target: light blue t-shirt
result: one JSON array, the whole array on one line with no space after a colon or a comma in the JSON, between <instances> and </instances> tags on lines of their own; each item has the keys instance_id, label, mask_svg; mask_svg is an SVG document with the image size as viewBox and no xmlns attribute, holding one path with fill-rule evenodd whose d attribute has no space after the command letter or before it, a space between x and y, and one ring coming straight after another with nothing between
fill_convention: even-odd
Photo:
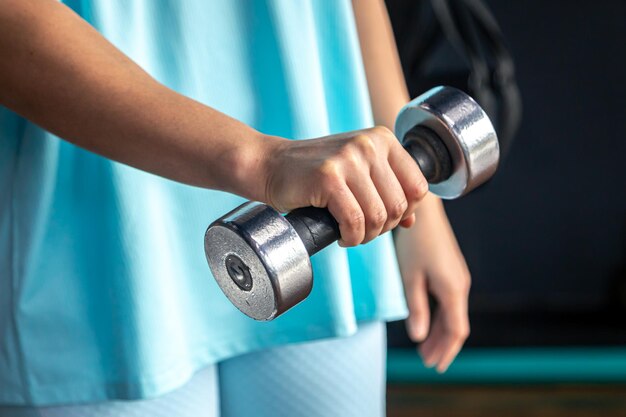
<instances>
[{"instance_id":1,"label":"light blue t-shirt","mask_svg":"<svg viewBox=\"0 0 626 417\"><path fill-rule=\"evenodd\" d=\"M333 245L313 258L315 281L311 297L271 323L255 322L237 311L221 293L209 271L203 251L203 233L210 222L244 201L238 196L182 185L103 158L65 142L0 106L0 403L43 404L150 397L183 385L200 367L240 354L277 345L353 334L359 321L404 318L406 311L392 240L388 233L369 244L348 250ZM349 0L211 0L77 0L65 2L159 81L177 91L224 112L265 133L296 139L310 138L372 126L372 116L352 9Z\"/></svg>"}]
</instances>

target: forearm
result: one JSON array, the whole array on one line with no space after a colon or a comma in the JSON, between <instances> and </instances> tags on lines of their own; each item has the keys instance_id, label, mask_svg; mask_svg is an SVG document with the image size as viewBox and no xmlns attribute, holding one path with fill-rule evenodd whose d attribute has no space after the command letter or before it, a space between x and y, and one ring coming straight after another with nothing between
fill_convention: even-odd
<instances>
[{"instance_id":1,"label":"forearm","mask_svg":"<svg viewBox=\"0 0 626 417\"><path fill-rule=\"evenodd\" d=\"M407 323L410 337L416 342L421 342L420 351L426 366L436 366L439 372L445 371L458 352L469 333L467 310L467 298L470 282L470 275L444 210L441 200L429 192L415 208L415 223L410 228L398 227L395 234L396 253L403 280L407 302L410 313ZM392 128L398 111L409 99L388 17L383 0L353 0L367 79L376 123ZM431 322L432 313L429 306L429 293L438 301L438 309Z\"/></svg>"},{"instance_id":2,"label":"forearm","mask_svg":"<svg viewBox=\"0 0 626 417\"><path fill-rule=\"evenodd\" d=\"M263 170L260 164L268 142L279 139L265 137L253 129L217 111L176 93L157 82L68 8L54 0L2 0L0 6L0 103L63 138L93 152L155 174L188 184L233 192L257 200L263 200Z\"/></svg>"},{"instance_id":3,"label":"forearm","mask_svg":"<svg viewBox=\"0 0 626 417\"><path fill-rule=\"evenodd\" d=\"M409 95L398 55L394 37L386 8L383 0L353 0L353 5L371 101L375 121L376 125L383 125L393 130L396 116L399 111L409 100Z\"/></svg>"},{"instance_id":4,"label":"forearm","mask_svg":"<svg viewBox=\"0 0 626 417\"><path fill-rule=\"evenodd\" d=\"M375 123L379 125L384 125L393 131L396 117L400 110L410 99L405 79L403 74L389 17L383 0L353 0L353 5L370 97ZM416 213L419 217L425 212L441 212L443 207L439 198L429 193L418 205Z\"/></svg>"}]
</instances>

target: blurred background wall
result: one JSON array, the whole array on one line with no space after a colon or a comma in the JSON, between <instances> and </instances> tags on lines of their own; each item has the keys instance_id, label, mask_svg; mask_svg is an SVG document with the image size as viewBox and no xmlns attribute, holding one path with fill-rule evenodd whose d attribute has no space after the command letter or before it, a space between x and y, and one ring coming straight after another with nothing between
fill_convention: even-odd
<instances>
[{"instance_id":1,"label":"blurred background wall","mask_svg":"<svg viewBox=\"0 0 626 417\"><path fill-rule=\"evenodd\" d=\"M626 317L626 2L619 0L573 1L559 0L489 0L485 2L499 24L515 63L517 83L522 99L522 120L496 177L488 184L462 200L446 203L446 207L473 275L470 309L472 332L464 352L444 377L419 367L414 348L405 335L403 322L389 325L390 355L389 363L390 407L396 397L415 405L411 398L438 398L436 392L420 397L431 384L450 384L442 397L445 403L451 403L445 393L462 384L473 390L477 384L498 384L500 400L504 392L546 399L546 393L553 392L557 412L575 404L566 415L626 415ZM386 0L412 97L441 82L468 90L468 59L438 30L431 0ZM515 412L499 415L544 415L544 409L517 407ZM467 397L461 389L457 398L481 398L475 391ZM571 398L590 399L587 408ZM523 388L507 391L511 384L524 384ZM423 391L410 391L411 383ZM569 384L565 391L553 387Z\"/></svg>"}]
</instances>

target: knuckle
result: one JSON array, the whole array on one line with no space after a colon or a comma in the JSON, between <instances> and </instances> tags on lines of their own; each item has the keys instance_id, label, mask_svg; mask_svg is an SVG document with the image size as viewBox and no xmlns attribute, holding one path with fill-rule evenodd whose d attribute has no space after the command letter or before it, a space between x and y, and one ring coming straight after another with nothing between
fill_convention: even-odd
<instances>
[{"instance_id":1,"label":"knuckle","mask_svg":"<svg viewBox=\"0 0 626 417\"><path fill-rule=\"evenodd\" d=\"M390 138L394 137L394 135L391 130L386 127L381 125L374 126L376 127L371 128L371 132L379 136L386 138Z\"/></svg>"},{"instance_id":2,"label":"knuckle","mask_svg":"<svg viewBox=\"0 0 626 417\"><path fill-rule=\"evenodd\" d=\"M465 340L469 337L470 331L469 322L466 320L462 320L458 321L454 321L453 323L449 323L449 325L447 329L447 333L453 338L457 340Z\"/></svg>"},{"instance_id":3,"label":"knuckle","mask_svg":"<svg viewBox=\"0 0 626 417\"><path fill-rule=\"evenodd\" d=\"M352 231L359 231L363 227L364 223L364 217L362 212L357 210L352 210L346 217L345 221L345 225Z\"/></svg>"},{"instance_id":4,"label":"knuckle","mask_svg":"<svg viewBox=\"0 0 626 417\"><path fill-rule=\"evenodd\" d=\"M362 213L355 211L350 213L343 222L343 227L344 233L342 233L342 237L345 243L349 246L355 246L361 243L363 239L363 228L364 222Z\"/></svg>"},{"instance_id":5,"label":"knuckle","mask_svg":"<svg viewBox=\"0 0 626 417\"><path fill-rule=\"evenodd\" d=\"M378 209L368 216L368 224L371 227L378 229L382 228L385 223L387 220L387 214L385 210L383 209Z\"/></svg>"},{"instance_id":6,"label":"knuckle","mask_svg":"<svg viewBox=\"0 0 626 417\"><path fill-rule=\"evenodd\" d=\"M321 164L318 170L318 175L320 180L327 185L335 185L340 177L340 169L339 165L336 160L331 159L327 159Z\"/></svg>"},{"instance_id":7,"label":"knuckle","mask_svg":"<svg viewBox=\"0 0 626 417\"><path fill-rule=\"evenodd\" d=\"M406 211L408 207L408 203L406 199L402 198L401 200L392 205L392 206L389 211L389 217L395 220L401 218Z\"/></svg>"},{"instance_id":8,"label":"knuckle","mask_svg":"<svg viewBox=\"0 0 626 417\"><path fill-rule=\"evenodd\" d=\"M345 165L345 164L353 166L359 163L359 152L357 148L352 141L348 141L339 149L336 156L337 164Z\"/></svg>"},{"instance_id":9,"label":"knuckle","mask_svg":"<svg viewBox=\"0 0 626 417\"><path fill-rule=\"evenodd\" d=\"M406 187L405 192L407 200L413 202L418 202L425 197L428 191L428 183L423 178L419 178L412 182Z\"/></svg>"},{"instance_id":10,"label":"knuckle","mask_svg":"<svg viewBox=\"0 0 626 417\"><path fill-rule=\"evenodd\" d=\"M360 134L353 137L351 143L358 153L366 156L368 159L372 157L376 154L376 145L374 139L370 135L364 134Z\"/></svg>"},{"instance_id":11,"label":"knuckle","mask_svg":"<svg viewBox=\"0 0 626 417\"><path fill-rule=\"evenodd\" d=\"M465 340L469 337L470 333L470 330L469 325L465 324L466 325L461 326L454 330L453 336L460 340Z\"/></svg>"}]
</instances>

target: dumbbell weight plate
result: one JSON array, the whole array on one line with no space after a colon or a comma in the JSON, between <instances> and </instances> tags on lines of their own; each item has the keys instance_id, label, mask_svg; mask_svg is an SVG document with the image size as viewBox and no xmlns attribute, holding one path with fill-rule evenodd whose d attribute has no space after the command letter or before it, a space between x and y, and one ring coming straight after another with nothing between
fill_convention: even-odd
<instances>
[{"instance_id":1,"label":"dumbbell weight plate","mask_svg":"<svg viewBox=\"0 0 626 417\"><path fill-rule=\"evenodd\" d=\"M313 276L309 256L339 237L333 225L337 225L326 209L299 209L285 216L265 204L249 202L211 223L205 235L205 251L209 265L220 287L235 306L245 314L257 320L271 320L304 299L311 292ZM465 194L488 179L496 170L499 152L495 131L487 116L474 100L461 91L448 87L438 87L409 102L401 111L396 122L396 135L419 165L426 155L435 155L436 161L450 161L440 165L429 163L429 168L445 168L438 172L447 172L450 176L429 174L430 190L443 198L455 198ZM311 213L315 214L310 219L313 223L300 221ZM303 240L314 244L308 250ZM435 147L431 146L438 138L442 140ZM318 228L315 222L322 222L323 228ZM304 233L307 237L301 238L297 233Z\"/></svg>"},{"instance_id":2,"label":"dumbbell weight plate","mask_svg":"<svg viewBox=\"0 0 626 417\"><path fill-rule=\"evenodd\" d=\"M431 129L441 138L449 152L453 166L451 177L440 183L429 185L429 190L443 199L454 199L466 194L489 179L496 172L499 155L499 147L495 131L488 117L479 105L467 94L457 89L449 87L436 87L414 99L401 110L396 120L395 133L400 140L404 140L410 130L419 125Z\"/></svg>"},{"instance_id":3,"label":"dumbbell weight plate","mask_svg":"<svg viewBox=\"0 0 626 417\"><path fill-rule=\"evenodd\" d=\"M207 229L204 241L207 260L217 282L226 296L240 311L257 320L271 320L307 297L312 287L311 262L304 244L291 225L280 213L271 207L257 202L248 202L232 211L220 219L220 223ZM228 249L223 251L211 250L209 245Z\"/></svg>"}]
</instances>

